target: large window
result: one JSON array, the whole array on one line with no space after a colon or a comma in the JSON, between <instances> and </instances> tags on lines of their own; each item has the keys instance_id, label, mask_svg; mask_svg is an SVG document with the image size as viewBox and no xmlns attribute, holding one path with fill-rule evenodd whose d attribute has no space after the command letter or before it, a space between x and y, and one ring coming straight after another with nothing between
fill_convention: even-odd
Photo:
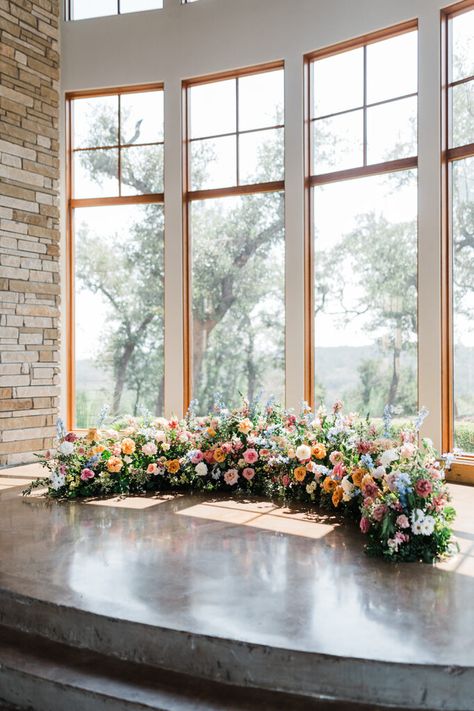
<instances>
[{"instance_id":1,"label":"large window","mask_svg":"<svg viewBox=\"0 0 474 711\"><path fill-rule=\"evenodd\" d=\"M310 209L312 237L308 244L313 314L308 323L308 399L316 404L330 405L341 396L347 408L380 417L386 404L400 417L412 415L417 409L417 27L412 23L373 36L362 43L348 43L308 57L310 94L308 125L310 156Z\"/></svg>"},{"instance_id":2,"label":"large window","mask_svg":"<svg viewBox=\"0 0 474 711\"><path fill-rule=\"evenodd\" d=\"M67 4L67 19L71 20L75 20L120 14L124 14L148 10L163 9L163 0L66 0Z\"/></svg>"},{"instance_id":3,"label":"large window","mask_svg":"<svg viewBox=\"0 0 474 711\"><path fill-rule=\"evenodd\" d=\"M217 395L229 404L235 403L241 394L252 400L258 396L284 399L284 201L283 68L275 65L262 70L186 83L187 119L187 176L186 183L187 222L186 229L189 287L187 303L188 346L186 356L187 387L185 397L197 400L202 411L209 410Z\"/></svg>"},{"instance_id":4,"label":"large window","mask_svg":"<svg viewBox=\"0 0 474 711\"><path fill-rule=\"evenodd\" d=\"M456 6L445 18L447 57L445 80L446 115L447 197L447 212L449 227L447 231L448 253L447 265L451 287L447 305L451 316L449 323L447 363L444 367L448 377L446 410L450 415L447 422L445 445L448 449L453 445L469 455L474 454L474 211L474 4L466 8L465 2L459 10Z\"/></svg>"},{"instance_id":5,"label":"large window","mask_svg":"<svg viewBox=\"0 0 474 711\"><path fill-rule=\"evenodd\" d=\"M70 197L69 202L71 323L69 337L70 425L85 427L95 423L103 405L108 405L113 414L148 411L160 415L163 409L163 299L164 277L163 244L164 215L163 206L163 93L161 87L154 86L100 95L74 95L69 97L70 121Z\"/></svg>"}]
</instances>

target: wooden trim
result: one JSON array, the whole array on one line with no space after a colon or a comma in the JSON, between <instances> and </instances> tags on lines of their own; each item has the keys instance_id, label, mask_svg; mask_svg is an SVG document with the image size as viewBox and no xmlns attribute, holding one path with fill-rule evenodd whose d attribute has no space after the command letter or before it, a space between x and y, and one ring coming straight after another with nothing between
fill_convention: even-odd
<instances>
[{"instance_id":1,"label":"wooden trim","mask_svg":"<svg viewBox=\"0 0 474 711\"><path fill-rule=\"evenodd\" d=\"M220 188L190 191L185 194L188 200L191 201L218 198L261 193L283 191L285 187L285 180L271 182L245 185L238 185L225 188Z\"/></svg>"},{"instance_id":2,"label":"wooden trim","mask_svg":"<svg viewBox=\"0 0 474 711\"><path fill-rule=\"evenodd\" d=\"M75 99L101 97L102 96L110 96L124 94L140 93L164 90L164 83L162 82L154 83L140 84L129 86L122 86L93 89L89 89L66 92L65 97L67 102Z\"/></svg>"},{"instance_id":3,"label":"wooden trim","mask_svg":"<svg viewBox=\"0 0 474 711\"><path fill-rule=\"evenodd\" d=\"M284 69L284 60L277 60L275 61L259 65L254 65L234 70L227 70L222 72L194 77L183 80L182 84L185 89L196 85L211 83L229 79L236 79L240 77L272 71Z\"/></svg>"},{"instance_id":4,"label":"wooden trim","mask_svg":"<svg viewBox=\"0 0 474 711\"><path fill-rule=\"evenodd\" d=\"M474 0L461 0L463 1L454 4L442 9L441 12L442 16L449 18L462 14L474 8Z\"/></svg>"},{"instance_id":5,"label":"wooden trim","mask_svg":"<svg viewBox=\"0 0 474 711\"><path fill-rule=\"evenodd\" d=\"M74 357L75 349L75 324L74 301L74 236L73 213L71 203L68 202L66 217L66 277L67 281L66 296L66 344L67 350L66 373L67 391L66 414L66 425L68 430L72 430L75 423L75 361ZM70 148L72 141L72 112L69 100L66 104L66 138L68 149L66 153L66 188L68 197L72 194L72 159Z\"/></svg>"},{"instance_id":6,"label":"wooden trim","mask_svg":"<svg viewBox=\"0 0 474 711\"><path fill-rule=\"evenodd\" d=\"M127 196L120 196L100 198L72 198L68 201L72 209L90 207L113 206L137 204L164 203L164 193L154 193L152 194L143 194Z\"/></svg>"},{"instance_id":7,"label":"wooden trim","mask_svg":"<svg viewBox=\"0 0 474 711\"><path fill-rule=\"evenodd\" d=\"M314 368L315 364L314 343L314 249L312 229L312 219L311 190L308 182L312 167L312 125L310 119L312 111L312 65L310 61L305 61L304 86L304 92L305 104L304 108L305 126L304 134L307 147L305 151L304 228L304 327L305 331L304 342L304 398L311 408L315 408L315 375Z\"/></svg>"},{"instance_id":8,"label":"wooden trim","mask_svg":"<svg viewBox=\"0 0 474 711\"><path fill-rule=\"evenodd\" d=\"M446 478L448 482L452 483L465 484L474 486L474 458L465 457L461 457L453 462L451 469L446 472Z\"/></svg>"},{"instance_id":9,"label":"wooden trim","mask_svg":"<svg viewBox=\"0 0 474 711\"><path fill-rule=\"evenodd\" d=\"M365 177L392 172L417 168L418 164L418 159L416 156L375 164L318 175L309 176L309 185L312 186L347 180L351 180L356 178Z\"/></svg>"},{"instance_id":10,"label":"wooden trim","mask_svg":"<svg viewBox=\"0 0 474 711\"><path fill-rule=\"evenodd\" d=\"M187 88L182 84L182 124L183 128L182 143L182 177L183 181L182 218L182 259L183 299L183 412L187 412L190 405L192 392L191 349L192 308L191 303L191 260L190 256L191 246L191 237L189 225L189 143L188 139L189 121L189 106Z\"/></svg>"},{"instance_id":11,"label":"wooden trim","mask_svg":"<svg viewBox=\"0 0 474 711\"><path fill-rule=\"evenodd\" d=\"M461 146L455 148L451 148L446 150L446 157L448 161L454 161L474 156L474 143Z\"/></svg>"},{"instance_id":12,"label":"wooden trim","mask_svg":"<svg viewBox=\"0 0 474 711\"><path fill-rule=\"evenodd\" d=\"M418 29L418 19L414 19L386 28L370 33L323 48L308 53L304 56L306 61L313 61L333 55L380 41Z\"/></svg>"},{"instance_id":13,"label":"wooden trim","mask_svg":"<svg viewBox=\"0 0 474 711\"><path fill-rule=\"evenodd\" d=\"M463 84L469 83L474 81L474 75L469 75L460 79L452 81L449 82L449 85L451 88L456 87Z\"/></svg>"}]
</instances>

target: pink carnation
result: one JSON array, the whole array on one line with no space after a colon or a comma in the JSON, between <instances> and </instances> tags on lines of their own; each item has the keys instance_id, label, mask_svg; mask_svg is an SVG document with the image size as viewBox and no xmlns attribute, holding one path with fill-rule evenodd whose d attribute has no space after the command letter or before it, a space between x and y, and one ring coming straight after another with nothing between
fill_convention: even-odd
<instances>
[{"instance_id":1,"label":"pink carnation","mask_svg":"<svg viewBox=\"0 0 474 711\"><path fill-rule=\"evenodd\" d=\"M396 524L401 528L408 528L410 525L409 521L406 515L402 514L403 515L398 516L396 520Z\"/></svg>"},{"instance_id":2,"label":"pink carnation","mask_svg":"<svg viewBox=\"0 0 474 711\"><path fill-rule=\"evenodd\" d=\"M254 449L247 449L243 454L244 461L248 464L252 464L256 462L258 458L258 454L256 450Z\"/></svg>"},{"instance_id":3,"label":"pink carnation","mask_svg":"<svg viewBox=\"0 0 474 711\"><path fill-rule=\"evenodd\" d=\"M82 471L80 476L81 480L86 481L90 479L94 478L95 474L92 470L88 468L84 468Z\"/></svg>"},{"instance_id":4,"label":"pink carnation","mask_svg":"<svg viewBox=\"0 0 474 711\"><path fill-rule=\"evenodd\" d=\"M243 468L242 475L245 479L249 481L252 480L255 475L255 470L252 468L248 467L244 469Z\"/></svg>"},{"instance_id":5,"label":"pink carnation","mask_svg":"<svg viewBox=\"0 0 474 711\"><path fill-rule=\"evenodd\" d=\"M430 481L426 479L421 479L416 482L415 487L415 491L420 497L427 498L432 491L432 485Z\"/></svg>"}]
</instances>

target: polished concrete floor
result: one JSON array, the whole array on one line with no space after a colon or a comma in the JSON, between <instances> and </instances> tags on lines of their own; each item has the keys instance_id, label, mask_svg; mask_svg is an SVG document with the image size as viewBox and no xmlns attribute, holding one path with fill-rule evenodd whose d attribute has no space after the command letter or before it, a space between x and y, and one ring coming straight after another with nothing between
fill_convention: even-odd
<instances>
[{"instance_id":1,"label":"polished concrete floor","mask_svg":"<svg viewBox=\"0 0 474 711\"><path fill-rule=\"evenodd\" d=\"M34 466L0 471L0 587L97 613L193 632L286 648L376 660L474 666L474 487L451 486L459 514L454 527L462 552L450 561L434 566L419 564L396 565L368 558L363 551L363 538L354 525L304 509L289 509L268 502L182 495L161 497L115 499L85 503L56 503L37 496L21 498L21 488L38 471Z\"/></svg>"}]
</instances>

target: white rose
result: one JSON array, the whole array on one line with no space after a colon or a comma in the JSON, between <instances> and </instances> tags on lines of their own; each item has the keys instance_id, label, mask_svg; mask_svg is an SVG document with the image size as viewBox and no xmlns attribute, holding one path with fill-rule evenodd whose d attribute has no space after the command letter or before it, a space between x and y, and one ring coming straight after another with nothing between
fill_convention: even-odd
<instances>
[{"instance_id":1,"label":"white rose","mask_svg":"<svg viewBox=\"0 0 474 711\"><path fill-rule=\"evenodd\" d=\"M296 452L296 457L297 457L299 461L304 461L311 458L311 449L308 445L302 444L297 447Z\"/></svg>"},{"instance_id":2,"label":"white rose","mask_svg":"<svg viewBox=\"0 0 474 711\"><path fill-rule=\"evenodd\" d=\"M196 474L199 476L204 476L208 473L208 469L207 465L203 462L199 462L201 463L198 463L195 469Z\"/></svg>"},{"instance_id":3,"label":"white rose","mask_svg":"<svg viewBox=\"0 0 474 711\"><path fill-rule=\"evenodd\" d=\"M66 456L68 456L72 454L74 450L74 446L72 442L66 441L65 441L60 444L59 448L58 448L60 453Z\"/></svg>"},{"instance_id":4,"label":"white rose","mask_svg":"<svg viewBox=\"0 0 474 711\"><path fill-rule=\"evenodd\" d=\"M156 432L155 439L158 442L164 442L166 439L166 434L164 431L160 430Z\"/></svg>"},{"instance_id":5,"label":"white rose","mask_svg":"<svg viewBox=\"0 0 474 711\"><path fill-rule=\"evenodd\" d=\"M382 467L388 467L392 462L396 461L399 457L398 452L394 449L388 449L381 455L380 459Z\"/></svg>"},{"instance_id":6,"label":"white rose","mask_svg":"<svg viewBox=\"0 0 474 711\"><path fill-rule=\"evenodd\" d=\"M382 466L380 466L376 468L376 469L372 471L372 476L377 479L383 477L386 473L386 471L384 467Z\"/></svg>"}]
</instances>

